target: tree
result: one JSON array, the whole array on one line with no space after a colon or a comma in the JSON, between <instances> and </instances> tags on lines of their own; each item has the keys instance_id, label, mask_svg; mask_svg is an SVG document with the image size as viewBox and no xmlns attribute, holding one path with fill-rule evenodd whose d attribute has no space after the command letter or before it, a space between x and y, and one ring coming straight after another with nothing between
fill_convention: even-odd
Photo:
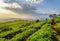
<instances>
[{"instance_id":1,"label":"tree","mask_svg":"<svg viewBox=\"0 0 60 41\"><path fill-rule=\"evenodd\" d=\"M37 19L36 22L39 22L39 19Z\"/></svg>"},{"instance_id":2,"label":"tree","mask_svg":"<svg viewBox=\"0 0 60 41\"><path fill-rule=\"evenodd\" d=\"M48 16L51 18L56 18L58 16L56 14L52 14Z\"/></svg>"},{"instance_id":3,"label":"tree","mask_svg":"<svg viewBox=\"0 0 60 41\"><path fill-rule=\"evenodd\" d=\"M48 20L47 17L46 20Z\"/></svg>"},{"instance_id":4,"label":"tree","mask_svg":"<svg viewBox=\"0 0 60 41\"><path fill-rule=\"evenodd\" d=\"M58 16L55 14L53 14L53 18L56 18Z\"/></svg>"},{"instance_id":5,"label":"tree","mask_svg":"<svg viewBox=\"0 0 60 41\"><path fill-rule=\"evenodd\" d=\"M51 15L48 16L51 18L53 18L53 16Z\"/></svg>"},{"instance_id":6,"label":"tree","mask_svg":"<svg viewBox=\"0 0 60 41\"><path fill-rule=\"evenodd\" d=\"M60 13L58 16L60 17Z\"/></svg>"}]
</instances>

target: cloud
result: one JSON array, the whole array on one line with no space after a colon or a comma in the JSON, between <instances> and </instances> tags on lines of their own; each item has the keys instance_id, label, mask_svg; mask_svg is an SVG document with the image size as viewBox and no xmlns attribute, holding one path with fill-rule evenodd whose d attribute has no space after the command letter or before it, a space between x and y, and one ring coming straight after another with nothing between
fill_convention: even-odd
<instances>
[{"instance_id":1,"label":"cloud","mask_svg":"<svg viewBox=\"0 0 60 41\"><path fill-rule=\"evenodd\" d=\"M22 18L25 17L25 20L26 18L32 18L32 19L45 19L45 18L48 18L49 14L59 14L60 12L57 11L56 9L52 9L53 8L47 7L47 8L45 8L45 4L43 8L40 4L43 3L45 0L9 0L9 1L8 0L4 1L5 2L5 4L9 4L9 7L11 7L11 4L12 4L13 8L9 8L8 10L12 11L12 12L14 12L20 16L23 16L23 17L21 17ZM37 5L41 6L41 7L39 7L39 8L37 7ZM17 7L16 7L17 6ZM38 9L37 8L38 8ZM9 14L10 14L10 13ZM27 16L26 16L27 15Z\"/></svg>"},{"instance_id":2,"label":"cloud","mask_svg":"<svg viewBox=\"0 0 60 41\"><path fill-rule=\"evenodd\" d=\"M33 3L28 3L28 1L25 0L24 2L23 0L19 0L14 2L12 1L13 2L12 4L14 3L14 4L19 5L21 8L16 8L14 7L14 8L10 8L8 10L11 10L12 12L14 12L20 16L23 16L23 17L21 17L22 18L24 17L25 19L43 19L48 17L44 17L48 15L44 15L42 14L41 13L39 14L39 13L37 13L38 10L37 10L37 8L34 6L43 2L42 0L38 0L38 1L35 0ZM5 3L8 4L8 3ZM9 4L10 4L10 3ZM21 8L22 8L22 9ZM9 14L10 14L10 13ZM27 15L27 16L26 16Z\"/></svg>"},{"instance_id":3,"label":"cloud","mask_svg":"<svg viewBox=\"0 0 60 41\"><path fill-rule=\"evenodd\" d=\"M0 19L3 19L14 18L26 19L33 19L33 16L32 16L28 14L23 14L21 13L19 14L15 12L9 10L3 9L1 10L5 12L2 12L2 15L0 11Z\"/></svg>"},{"instance_id":4,"label":"cloud","mask_svg":"<svg viewBox=\"0 0 60 41\"><path fill-rule=\"evenodd\" d=\"M20 4L14 3L13 4L9 4L8 7L9 8L16 8L23 9L22 6L18 5Z\"/></svg>"},{"instance_id":5,"label":"cloud","mask_svg":"<svg viewBox=\"0 0 60 41\"><path fill-rule=\"evenodd\" d=\"M28 12L31 13L31 12L34 12L34 10L36 10L36 7L34 5L30 5L30 4L26 3L26 1L24 1L22 2L22 0L15 1L15 3L13 2L13 3L12 5L14 8L10 8L11 11L13 10L20 13L22 12L25 13L25 12L28 13ZM15 8L15 6L17 6L18 5L20 8ZM9 3L9 1L7 1L8 3L6 3L7 4ZM13 4L15 4L14 6ZM12 0L11 0L12 1ZM21 9L22 8L22 9ZM21 12L20 11L21 11Z\"/></svg>"},{"instance_id":6,"label":"cloud","mask_svg":"<svg viewBox=\"0 0 60 41\"><path fill-rule=\"evenodd\" d=\"M43 9L40 8L34 11L38 14L59 14L60 12L59 12L55 9L49 9L41 8Z\"/></svg>"},{"instance_id":7,"label":"cloud","mask_svg":"<svg viewBox=\"0 0 60 41\"><path fill-rule=\"evenodd\" d=\"M26 0L27 3L34 4L42 3L44 0Z\"/></svg>"},{"instance_id":8,"label":"cloud","mask_svg":"<svg viewBox=\"0 0 60 41\"><path fill-rule=\"evenodd\" d=\"M9 6L3 2L3 0L0 0L0 8L5 7Z\"/></svg>"},{"instance_id":9,"label":"cloud","mask_svg":"<svg viewBox=\"0 0 60 41\"><path fill-rule=\"evenodd\" d=\"M0 2L2 2L2 3L0 3L2 5L3 2L3 6L4 4L7 5L8 4L8 6L7 7L6 6L4 8L0 8L0 11L2 11L0 12L0 20L2 18L2 19L6 19L6 18L21 18L21 19L33 19L33 16L32 15L28 14L29 11L31 10L33 10L33 7L31 7L29 8L29 5L26 4L23 5L23 4L21 4L17 2L15 3L13 2L12 6L13 8L11 8L11 4L10 3L4 3L3 1L0 1ZM6 8L4 9L4 8ZM8 8L9 7L9 8ZM35 8L34 8L35 9ZM8 10L7 9L8 9ZM27 11L28 11L28 12ZM27 14L26 14L27 13Z\"/></svg>"},{"instance_id":10,"label":"cloud","mask_svg":"<svg viewBox=\"0 0 60 41\"><path fill-rule=\"evenodd\" d=\"M27 10L35 10L36 8L35 4L36 6L39 2L39 4L43 2L45 0L6 0L3 2L13 4L13 3L17 3L18 4L23 8Z\"/></svg>"}]
</instances>

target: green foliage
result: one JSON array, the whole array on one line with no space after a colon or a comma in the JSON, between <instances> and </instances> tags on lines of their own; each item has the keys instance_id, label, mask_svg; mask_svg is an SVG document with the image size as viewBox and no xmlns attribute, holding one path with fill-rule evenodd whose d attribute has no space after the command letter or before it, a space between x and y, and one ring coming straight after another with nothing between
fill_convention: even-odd
<instances>
[{"instance_id":1,"label":"green foliage","mask_svg":"<svg viewBox=\"0 0 60 41\"><path fill-rule=\"evenodd\" d=\"M55 41L56 40L54 36L56 35L56 33L51 27L51 19L49 20L40 20L42 21L36 20L32 21L22 20L17 20L3 23L0 23L0 41L25 41L23 40L28 41ZM54 18L55 22L56 20L57 27L60 31L60 19L58 18ZM12 35L13 35L13 36L12 37ZM10 37L12 38L9 38ZM59 37L59 39L60 39L60 38Z\"/></svg>"},{"instance_id":2,"label":"green foliage","mask_svg":"<svg viewBox=\"0 0 60 41\"><path fill-rule=\"evenodd\" d=\"M6 39L4 38L0 38L0 41L6 41Z\"/></svg>"},{"instance_id":3,"label":"green foliage","mask_svg":"<svg viewBox=\"0 0 60 41\"><path fill-rule=\"evenodd\" d=\"M39 22L39 19L37 19L36 22Z\"/></svg>"},{"instance_id":4,"label":"green foliage","mask_svg":"<svg viewBox=\"0 0 60 41\"><path fill-rule=\"evenodd\" d=\"M27 30L22 33L18 34L15 36L10 40L8 41L19 41L17 40L22 41L22 38L23 40L26 36L27 37L32 34L37 30L35 29L31 29Z\"/></svg>"},{"instance_id":5,"label":"green foliage","mask_svg":"<svg viewBox=\"0 0 60 41\"><path fill-rule=\"evenodd\" d=\"M50 26L45 27L47 26L45 26L43 27L38 31L32 35L26 40L29 41L55 41L52 39L52 35L53 37L56 33L56 32L52 30Z\"/></svg>"}]
</instances>

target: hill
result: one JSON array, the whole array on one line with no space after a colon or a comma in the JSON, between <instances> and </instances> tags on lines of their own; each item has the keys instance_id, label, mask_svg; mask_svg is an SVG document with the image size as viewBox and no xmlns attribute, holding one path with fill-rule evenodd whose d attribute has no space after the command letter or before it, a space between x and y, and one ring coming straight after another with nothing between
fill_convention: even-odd
<instances>
[{"instance_id":1,"label":"hill","mask_svg":"<svg viewBox=\"0 0 60 41\"><path fill-rule=\"evenodd\" d=\"M57 34L56 30L55 30L52 28L51 21L52 23L51 19L49 20L44 20L38 21L40 20L36 21L38 20L31 21L25 20L18 20L12 21L1 23L0 24L0 41L60 41L60 34ZM58 29L60 32L60 18L54 18L55 22L56 22L57 28L55 29Z\"/></svg>"}]
</instances>

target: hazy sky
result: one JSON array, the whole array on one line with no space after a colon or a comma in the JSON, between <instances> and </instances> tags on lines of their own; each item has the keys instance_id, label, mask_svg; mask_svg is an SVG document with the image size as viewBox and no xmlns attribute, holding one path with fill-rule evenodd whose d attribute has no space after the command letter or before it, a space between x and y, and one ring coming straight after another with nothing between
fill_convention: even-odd
<instances>
[{"instance_id":1,"label":"hazy sky","mask_svg":"<svg viewBox=\"0 0 60 41\"><path fill-rule=\"evenodd\" d=\"M30 19L33 19L34 18L34 19L40 19L41 18L42 19L43 18L44 19L44 18L48 18L48 16L47 16L48 14L53 14L56 13L56 14L60 14L60 0L0 0L0 16L2 13L3 15L8 16L4 14L6 12L7 13L7 11L6 11L7 9L2 9L2 7L6 8L6 7L10 7L10 9L7 10L13 12L16 14L21 16L19 18L22 18L22 15L24 19L26 17L26 19L29 19L30 18ZM11 9L11 6L13 9ZM9 13L10 15L13 15ZM17 18L18 16L16 16ZM3 12L5 12L3 13ZM12 4L12 5L11 4ZM14 16L15 17L15 16ZM28 17L27 16L28 16Z\"/></svg>"}]
</instances>

